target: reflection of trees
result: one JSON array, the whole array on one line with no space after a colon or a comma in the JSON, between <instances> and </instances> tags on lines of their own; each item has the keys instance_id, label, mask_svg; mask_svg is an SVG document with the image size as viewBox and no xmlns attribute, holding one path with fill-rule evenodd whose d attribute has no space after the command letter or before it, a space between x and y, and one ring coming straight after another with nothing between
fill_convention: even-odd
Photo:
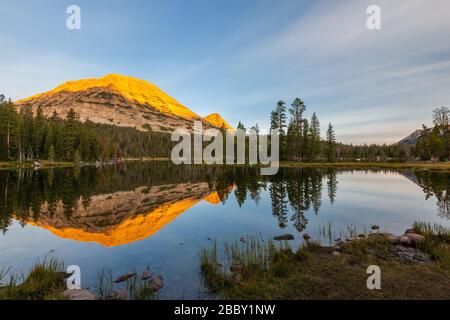
<instances>
[{"instance_id":1,"label":"reflection of trees","mask_svg":"<svg viewBox=\"0 0 450 320\"><path fill-rule=\"evenodd\" d=\"M330 200L332 206L335 200L337 189L337 184L338 186L336 171L334 170L327 170L327 180L328 196Z\"/></svg>"},{"instance_id":2,"label":"reflection of trees","mask_svg":"<svg viewBox=\"0 0 450 320\"><path fill-rule=\"evenodd\" d=\"M287 206L288 202L286 198L287 191L286 186L282 179L277 178L273 180L269 187L269 193L271 197L272 211L273 215L278 219L278 224L280 228L285 228L287 225L287 220L288 222L287 215L288 211Z\"/></svg>"},{"instance_id":3,"label":"reflection of trees","mask_svg":"<svg viewBox=\"0 0 450 320\"><path fill-rule=\"evenodd\" d=\"M437 206L438 216L442 218L450 219L450 175L444 172L422 171L415 172L415 177L408 176L411 180L417 183L423 190L425 194L427 199L433 196L436 198Z\"/></svg>"}]
</instances>

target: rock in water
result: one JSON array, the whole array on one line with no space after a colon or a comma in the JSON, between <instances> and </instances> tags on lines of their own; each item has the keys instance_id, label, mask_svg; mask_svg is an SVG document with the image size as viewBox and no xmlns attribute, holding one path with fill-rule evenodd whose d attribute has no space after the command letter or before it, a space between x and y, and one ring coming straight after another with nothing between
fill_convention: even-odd
<instances>
[{"instance_id":1,"label":"rock in water","mask_svg":"<svg viewBox=\"0 0 450 320\"><path fill-rule=\"evenodd\" d=\"M245 238L243 237L241 237L240 240L242 243L246 243L247 242Z\"/></svg>"},{"instance_id":2,"label":"rock in water","mask_svg":"<svg viewBox=\"0 0 450 320\"><path fill-rule=\"evenodd\" d=\"M120 289L112 292L111 296L109 298L113 300L126 300L128 297L128 293L126 289Z\"/></svg>"},{"instance_id":3,"label":"rock in water","mask_svg":"<svg viewBox=\"0 0 450 320\"><path fill-rule=\"evenodd\" d=\"M283 234L285 235L275 236L273 239L277 241L290 240L294 240L294 236L291 234Z\"/></svg>"},{"instance_id":4,"label":"rock in water","mask_svg":"<svg viewBox=\"0 0 450 320\"><path fill-rule=\"evenodd\" d=\"M114 283L120 283L125 281L136 275L136 273L131 273L133 274L126 274L121 276L114 281Z\"/></svg>"},{"instance_id":5,"label":"rock in water","mask_svg":"<svg viewBox=\"0 0 450 320\"><path fill-rule=\"evenodd\" d=\"M378 230L381 228L377 225L372 225L371 228L373 230Z\"/></svg>"},{"instance_id":6,"label":"rock in water","mask_svg":"<svg viewBox=\"0 0 450 320\"><path fill-rule=\"evenodd\" d=\"M65 290L62 294L65 299L70 300L98 300L98 296L91 292L85 289L74 289L68 290L70 289L66 290Z\"/></svg>"},{"instance_id":7,"label":"rock in water","mask_svg":"<svg viewBox=\"0 0 450 320\"><path fill-rule=\"evenodd\" d=\"M147 271L145 271L142 273L141 280L143 280L144 281L150 279L152 276L151 272Z\"/></svg>"},{"instance_id":8,"label":"rock in water","mask_svg":"<svg viewBox=\"0 0 450 320\"><path fill-rule=\"evenodd\" d=\"M149 289L155 292L158 291L164 287L164 284L163 279L161 276L157 276L152 278L149 284Z\"/></svg>"}]
</instances>

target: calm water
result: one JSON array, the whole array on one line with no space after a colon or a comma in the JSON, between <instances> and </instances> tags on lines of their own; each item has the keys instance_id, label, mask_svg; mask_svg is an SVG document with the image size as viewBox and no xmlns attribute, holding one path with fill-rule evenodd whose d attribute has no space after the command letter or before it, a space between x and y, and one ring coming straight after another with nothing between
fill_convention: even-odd
<instances>
[{"instance_id":1,"label":"calm water","mask_svg":"<svg viewBox=\"0 0 450 320\"><path fill-rule=\"evenodd\" d=\"M304 232L325 244L332 239L338 238L350 228L369 229L372 224L377 224L387 231L400 234L416 220L436 222L450 227L450 173L419 171L339 171L327 169L282 169L276 177L259 177L258 171L249 169L228 169L174 166L166 162L135 162L107 168L60 169L33 171L0 171L0 244L0 267L11 267L13 271L27 271L36 260L50 254L62 259L67 264L80 265L82 272L82 286L91 287L98 281L98 273L103 269L111 270L114 277L132 271L141 272L147 268L164 277L165 287L160 293L161 298L206 298L199 271L199 253L201 248L209 247L213 238L218 242L233 241L247 235L257 235L265 239L289 232L295 236L294 246L299 245ZM331 236L322 234L331 225L334 231Z\"/></svg>"}]
</instances>

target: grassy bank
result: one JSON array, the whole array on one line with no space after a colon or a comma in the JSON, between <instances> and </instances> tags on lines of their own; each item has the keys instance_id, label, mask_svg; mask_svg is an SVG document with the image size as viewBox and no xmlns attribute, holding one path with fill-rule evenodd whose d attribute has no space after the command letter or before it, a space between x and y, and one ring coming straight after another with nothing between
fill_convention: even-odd
<instances>
[{"instance_id":1,"label":"grassy bank","mask_svg":"<svg viewBox=\"0 0 450 320\"><path fill-rule=\"evenodd\" d=\"M5 170L28 169L34 169L34 161L28 161L20 163L18 162L0 162L0 170ZM52 162L47 160L40 160L40 169L57 168L66 168L75 167L77 163L73 162L56 161ZM171 159L167 158L156 158L147 157L143 158L130 158L122 159L122 161L167 161ZM83 162L82 165L85 166L95 166L97 162Z\"/></svg>"},{"instance_id":2,"label":"grassy bank","mask_svg":"<svg viewBox=\"0 0 450 320\"><path fill-rule=\"evenodd\" d=\"M279 166L283 168L296 167L324 167L352 169L368 169L372 168L391 169L408 169L439 170L450 171L450 162L403 162L399 163L393 162L335 162L331 163L325 162L287 162L282 161Z\"/></svg>"},{"instance_id":3,"label":"grassy bank","mask_svg":"<svg viewBox=\"0 0 450 320\"><path fill-rule=\"evenodd\" d=\"M344 243L336 247L324 247L310 241L294 252L286 243L278 247L272 242L265 244L256 239L249 239L246 244L236 243L225 246L224 252L219 253L216 244L201 253L201 268L205 283L212 292L226 299L362 299L450 299L450 231L443 228L416 223L414 231L425 236L417 249L404 247L393 243L383 235L373 235L366 238ZM378 265L381 270L381 290L369 290L366 285L368 276L366 268L370 265ZM410 250L406 254L415 251L417 255L427 255L431 260L427 262L408 262L399 256L399 250Z\"/></svg>"},{"instance_id":4,"label":"grassy bank","mask_svg":"<svg viewBox=\"0 0 450 320\"><path fill-rule=\"evenodd\" d=\"M8 270L0 269L0 284L5 285L0 287L0 300L59 300L63 298L61 293L65 290L65 280L64 264L56 259L44 259L44 260L36 263L31 269L28 275L20 274L9 275Z\"/></svg>"},{"instance_id":5,"label":"grassy bank","mask_svg":"<svg viewBox=\"0 0 450 320\"><path fill-rule=\"evenodd\" d=\"M33 169L34 167L34 162L30 161L26 161L28 162L21 162L23 163L15 162L0 162L0 170L5 170L26 169ZM43 169L50 168L55 168L74 167L76 163L72 162L53 162L45 160L43 160L39 162L41 166L39 167Z\"/></svg>"},{"instance_id":6,"label":"grassy bank","mask_svg":"<svg viewBox=\"0 0 450 320\"><path fill-rule=\"evenodd\" d=\"M331 163L327 162L293 162L283 161L279 163L281 168L294 168L298 167L313 168L325 168L348 169L404 169L427 170L437 170L450 171L450 162L404 162L400 163L390 162L335 162ZM0 170L23 169L34 169L34 162L0 162ZM75 167L75 162L52 162L45 160L40 160L41 169L53 168ZM143 158L131 158L123 159L123 161L170 161L170 158L157 158L145 157ZM90 165L96 165L96 162L83 162L83 166ZM242 166L240 165L230 165L233 166Z\"/></svg>"}]
</instances>

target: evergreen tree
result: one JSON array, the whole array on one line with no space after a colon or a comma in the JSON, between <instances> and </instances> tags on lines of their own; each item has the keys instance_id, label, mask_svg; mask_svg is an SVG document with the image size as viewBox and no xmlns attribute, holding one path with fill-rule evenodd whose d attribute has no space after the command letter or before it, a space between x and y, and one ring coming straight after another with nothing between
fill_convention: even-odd
<instances>
[{"instance_id":1,"label":"evergreen tree","mask_svg":"<svg viewBox=\"0 0 450 320\"><path fill-rule=\"evenodd\" d=\"M326 153L327 161L332 163L335 159L336 146L336 142L335 135L333 127L331 123L329 123L328 130L327 129L326 149Z\"/></svg>"},{"instance_id":2,"label":"evergreen tree","mask_svg":"<svg viewBox=\"0 0 450 320\"><path fill-rule=\"evenodd\" d=\"M320 124L317 116L316 113L313 113L311 120L309 133L310 137L311 155L311 160L316 160L319 158L321 150L320 145L321 147L320 128Z\"/></svg>"},{"instance_id":3,"label":"evergreen tree","mask_svg":"<svg viewBox=\"0 0 450 320\"><path fill-rule=\"evenodd\" d=\"M49 149L48 154L48 160L52 163L54 162L55 158L55 149L53 144L52 144Z\"/></svg>"}]
</instances>

